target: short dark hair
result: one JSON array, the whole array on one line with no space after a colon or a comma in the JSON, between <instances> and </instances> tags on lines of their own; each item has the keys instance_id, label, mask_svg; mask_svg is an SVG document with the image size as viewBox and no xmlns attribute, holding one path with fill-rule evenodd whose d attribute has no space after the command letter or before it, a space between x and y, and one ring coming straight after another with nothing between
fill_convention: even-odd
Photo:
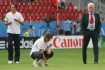
<instances>
[{"instance_id":1,"label":"short dark hair","mask_svg":"<svg viewBox=\"0 0 105 70\"><path fill-rule=\"evenodd\" d=\"M12 4L10 5L14 5L16 9L18 8L17 4Z\"/></svg>"},{"instance_id":2,"label":"short dark hair","mask_svg":"<svg viewBox=\"0 0 105 70\"><path fill-rule=\"evenodd\" d=\"M52 39L53 37L53 35L49 32L47 32L44 36L49 39Z\"/></svg>"}]
</instances>

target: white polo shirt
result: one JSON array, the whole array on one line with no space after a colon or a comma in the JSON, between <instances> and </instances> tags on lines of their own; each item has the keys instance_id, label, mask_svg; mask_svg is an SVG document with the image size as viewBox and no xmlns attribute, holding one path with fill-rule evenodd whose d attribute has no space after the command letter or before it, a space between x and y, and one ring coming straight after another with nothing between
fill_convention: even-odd
<instances>
[{"instance_id":1,"label":"white polo shirt","mask_svg":"<svg viewBox=\"0 0 105 70\"><path fill-rule=\"evenodd\" d=\"M40 51L40 49L46 50L47 46L48 46L48 42L45 43L44 41L44 37L42 37L37 40L35 42L31 50L30 55L31 56L33 52L38 51Z\"/></svg>"},{"instance_id":2,"label":"white polo shirt","mask_svg":"<svg viewBox=\"0 0 105 70\"><path fill-rule=\"evenodd\" d=\"M24 21L23 16L22 17L21 13L17 12L14 14L11 12L9 12L6 14L5 21L12 22L12 24L8 25L7 33L18 34L20 34L20 23L15 21L14 19L17 19L21 21Z\"/></svg>"}]
</instances>

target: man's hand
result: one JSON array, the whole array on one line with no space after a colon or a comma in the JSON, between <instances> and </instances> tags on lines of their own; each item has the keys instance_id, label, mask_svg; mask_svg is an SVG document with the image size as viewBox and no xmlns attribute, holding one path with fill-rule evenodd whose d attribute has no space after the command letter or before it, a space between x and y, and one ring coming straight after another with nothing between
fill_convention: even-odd
<instances>
[{"instance_id":1,"label":"man's hand","mask_svg":"<svg viewBox=\"0 0 105 70\"><path fill-rule=\"evenodd\" d=\"M12 22L7 22L4 24L8 25L12 24Z\"/></svg>"},{"instance_id":2,"label":"man's hand","mask_svg":"<svg viewBox=\"0 0 105 70\"><path fill-rule=\"evenodd\" d=\"M13 22L8 22L8 24L11 24Z\"/></svg>"},{"instance_id":3,"label":"man's hand","mask_svg":"<svg viewBox=\"0 0 105 70\"><path fill-rule=\"evenodd\" d=\"M45 62L45 65L48 66L48 64L49 63Z\"/></svg>"},{"instance_id":4,"label":"man's hand","mask_svg":"<svg viewBox=\"0 0 105 70\"><path fill-rule=\"evenodd\" d=\"M51 54L51 51L49 50L48 49L47 54Z\"/></svg>"},{"instance_id":5,"label":"man's hand","mask_svg":"<svg viewBox=\"0 0 105 70\"><path fill-rule=\"evenodd\" d=\"M17 19L13 19L17 22L19 22L19 20Z\"/></svg>"},{"instance_id":6,"label":"man's hand","mask_svg":"<svg viewBox=\"0 0 105 70\"><path fill-rule=\"evenodd\" d=\"M15 21L20 23L20 24L24 25L24 21L21 21L17 19L14 19Z\"/></svg>"}]
</instances>

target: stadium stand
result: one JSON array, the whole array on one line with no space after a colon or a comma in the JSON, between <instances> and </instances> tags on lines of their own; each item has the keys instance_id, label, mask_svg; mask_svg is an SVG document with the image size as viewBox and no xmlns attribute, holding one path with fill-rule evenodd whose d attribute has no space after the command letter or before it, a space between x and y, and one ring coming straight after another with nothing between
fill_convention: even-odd
<instances>
[{"instance_id":1,"label":"stadium stand","mask_svg":"<svg viewBox=\"0 0 105 70\"><path fill-rule=\"evenodd\" d=\"M49 14L50 13L51 13L53 18L56 19L56 15L57 17L56 13L57 11L55 10L57 10L52 4L51 0L37 0L34 2L30 2L32 3L26 2L15 2L18 6L19 7L18 11L21 12L25 19L26 20L30 20L30 16L31 16L31 20L34 21L38 20L37 21L43 20L44 16ZM58 13L59 11L59 17L60 21L65 20L67 18L71 18L72 20L76 20L79 16L78 12L79 13L83 14L83 13L87 11L85 9L81 9L79 10L74 8L74 5L70 2L65 3L67 4L68 8L66 9L59 9ZM10 7L11 3L14 3L13 0L6 0L8 1L2 0L0 3L0 16L5 16L6 13L10 11Z\"/></svg>"},{"instance_id":2,"label":"stadium stand","mask_svg":"<svg viewBox=\"0 0 105 70\"><path fill-rule=\"evenodd\" d=\"M103 18L104 17L105 19L105 11L104 13L105 9L105 0L84 0L80 0L80 8L82 9L86 9L87 8L87 4L90 2L93 2L95 5L95 12L100 13L100 1L101 1L101 5L102 11L101 9L102 14L101 12ZM74 6L75 8L75 5L78 9L78 0L66 0L67 2L71 2Z\"/></svg>"},{"instance_id":3,"label":"stadium stand","mask_svg":"<svg viewBox=\"0 0 105 70\"><path fill-rule=\"evenodd\" d=\"M52 1L50 0L35 0L35 2L24 2L21 0L0 0L0 18L4 18L6 14L6 13L10 11L10 6L12 3L16 3L17 4L19 8L18 9L19 12L21 12L25 20L25 25L23 26L21 26L21 31L23 27L28 28L31 23L34 27L35 25L36 30L35 32L36 36L41 36L45 33L41 32L44 31L45 28L45 32L47 30L46 23L44 21L45 16L48 16L50 14L52 15L52 19L53 17L56 21L57 20L57 8L53 6ZM77 18L81 18L80 17L83 13L87 11L87 5L89 2L93 2L95 4L96 8L95 7L95 12L98 12L99 14L100 10L100 0L80 0L80 8L79 9L79 4L78 2L79 0L65 0L68 7L67 9L58 9L58 23L57 21L51 22L50 24L52 32L55 35L57 35L56 26L57 22L58 24L59 22L63 29L63 21L65 21L65 19L70 18L71 18L71 21L75 21ZM4 22L1 19L0 27L1 27L1 33L3 34L0 34L0 37L6 37L7 33L6 30L7 28L8 27L3 24L1 24L2 23ZM102 4L102 17L104 17L105 19L105 0L101 0L102 2L101 6Z\"/></svg>"}]
</instances>

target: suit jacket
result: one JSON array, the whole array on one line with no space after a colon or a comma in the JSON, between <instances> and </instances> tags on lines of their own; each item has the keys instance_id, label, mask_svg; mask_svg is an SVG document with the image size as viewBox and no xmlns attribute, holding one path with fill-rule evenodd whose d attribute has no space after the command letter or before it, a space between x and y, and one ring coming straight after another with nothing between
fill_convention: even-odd
<instances>
[{"instance_id":1,"label":"suit jacket","mask_svg":"<svg viewBox=\"0 0 105 70\"><path fill-rule=\"evenodd\" d=\"M89 23L89 13L87 12L82 15L81 27L83 34L85 32ZM99 33L100 32L101 24L100 17L98 13L94 13L95 23L95 30Z\"/></svg>"}]
</instances>

